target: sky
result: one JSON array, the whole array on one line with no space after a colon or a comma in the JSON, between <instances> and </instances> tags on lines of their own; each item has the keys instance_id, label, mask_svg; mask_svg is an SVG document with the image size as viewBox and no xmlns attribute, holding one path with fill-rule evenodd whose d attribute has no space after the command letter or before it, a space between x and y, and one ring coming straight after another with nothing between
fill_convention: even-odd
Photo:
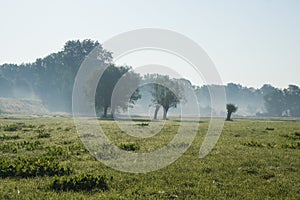
<instances>
[{"instance_id":1,"label":"sky","mask_svg":"<svg viewBox=\"0 0 300 200\"><path fill-rule=\"evenodd\" d=\"M257 88L266 83L282 88L286 87L290 84L300 85L300 0L215 0L211 1L191 0L184 1L180 0L91 0L25 0L12 0L6 1L2 0L0 4L0 64L7 63L21 63L34 62L36 58L41 58L62 49L66 41L76 39L90 39L97 40L101 43L120 33L142 28L156 28L172 30L188 37L201 46L214 63L224 83L232 82ZM183 71L193 74L193 72L182 66ZM122 61L127 64L133 64L126 60Z\"/></svg>"}]
</instances>

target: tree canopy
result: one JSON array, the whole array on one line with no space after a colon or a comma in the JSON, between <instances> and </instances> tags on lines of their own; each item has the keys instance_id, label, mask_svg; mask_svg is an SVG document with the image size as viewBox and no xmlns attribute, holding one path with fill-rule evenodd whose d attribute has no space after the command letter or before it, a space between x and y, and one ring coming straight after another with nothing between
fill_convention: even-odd
<instances>
[{"instance_id":1,"label":"tree canopy","mask_svg":"<svg viewBox=\"0 0 300 200\"><path fill-rule=\"evenodd\" d=\"M152 95L152 100L153 104L156 108L154 116L154 119L156 119L159 106L163 106L163 119L167 119L167 114L170 108L174 107L176 108L178 103L185 98L183 97L182 92L182 88L181 88L178 80L174 79L170 79L169 76L157 75L155 75L154 80L155 78L155 82L153 85L153 89L151 93Z\"/></svg>"},{"instance_id":2,"label":"tree canopy","mask_svg":"<svg viewBox=\"0 0 300 200\"><path fill-rule=\"evenodd\" d=\"M231 117L232 113L235 113L237 111L238 107L236 105L232 104L228 104L226 105L227 113L227 118L226 119L227 121L231 121L232 120Z\"/></svg>"},{"instance_id":3,"label":"tree canopy","mask_svg":"<svg viewBox=\"0 0 300 200\"><path fill-rule=\"evenodd\" d=\"M103 117L107 117L109 107L111 110L112 117L118 109L123 109L123 110L127 109L130 104L132 104L141 97L138 90L136 90L132 93L130 93L130 88L137 88L140 80L140 76L134 72L130 71L131 67L122 67L124 66L117 67L114 65L110 65L104 72L99 80L98 85L96 90L95 101L96 110L99 112L103 109ZM117 86L118 90L112 100L113 92L118 81L122 82Z\"/></svg>"}]
</instances>

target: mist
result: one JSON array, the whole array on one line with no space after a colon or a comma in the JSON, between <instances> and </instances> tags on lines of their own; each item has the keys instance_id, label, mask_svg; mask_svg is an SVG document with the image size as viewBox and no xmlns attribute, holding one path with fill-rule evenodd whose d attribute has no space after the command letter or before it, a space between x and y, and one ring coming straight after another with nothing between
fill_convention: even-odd
<instances>
[{"instance_id":1,"label":"mist","mask_svg":"<svg viewBox=\"0 0 300 200\"><path fill-rule=\"evenodd\" d=\"M97 41L87 40L74 40L66 42L61 51L49 55L43 58L36 59L33 63L22 64L18 65L14 64L6 64L0 65L0 112L11 114L50 114L63 113L70 116L72 112L72 92L75 79L78 70L81 64L89 53L96 47L102 63L112 64L112 54L101 47ZM184 82L190 89L197 99L197 103L193 103L189 102L190 97L186 96L186 101L181 103L174 107L170 108L168 115L181 116L183 108L185 115L195 115L195 110L198 109L201 116L226 116L226 104L221 108L213 108L211 102L210 89L224 89L226 94L227 102L237 105L238 109L235 115L243 117L252 116L260 117L265 116L287 117L299 115L299 102L300 90L298 86L290 85L284 89L278 89L269 84L265 84L260 88L247 87L236 83L230 83L226 85L193 85L190 80L172 78L179 82ZM154 110L153 97L151 94L151 86L146 84L148 80L153 74L137 74L135 76L140 77L138 91L139 97L128 107L118 112L127 112L133 115L138 115L152 117ZM162 109L158 113L161 117ZM283 99L281 102L277 99ZM286 106L277 106L283 104Z\"/></svg>"}]
</instances>

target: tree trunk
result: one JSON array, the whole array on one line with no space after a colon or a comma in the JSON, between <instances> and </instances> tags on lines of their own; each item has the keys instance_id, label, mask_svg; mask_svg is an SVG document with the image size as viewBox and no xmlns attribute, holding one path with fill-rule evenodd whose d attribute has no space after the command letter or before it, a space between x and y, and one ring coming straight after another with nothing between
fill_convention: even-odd
<instances>
[{"instance_id":1,"label":"tree trunk","mask_svg":"<svg viewBox=\"0 0 300 200\"><path fill-rule=\"evenodd\" d=\"M231 121L231 116L232 112L227 112L227 116L226 121Z\"/></svg>"},{"instance_id":2,"label":"tree trunk","mask_svg":"<svg viewBox=\"0 0 300 200\"><path fill-rule=\"evenodd\" d=\"M111 110L111 118L114 118L115 113L115 109L113 107Z\"/></svg>"},{"instance_id":3,"label":"tree trunk","mask_svg":"<svg viewBox=\"0 0 300 200\"><path fill-rule=\"evenodd\" d=\"M163 120L166 120L167 118L167 116L168 108L164 108L163 111Z\"/></svg>"},{"instance_id":4,"label":"tree trunk","mask_svg":"<svg viewBox=\"0 0 300 200\"><path fill-rule=\"evenodd\" d=\"M104 112L103 117L106 118L107 118L107 114L108 106L105 106L104 108Z\"/></svg>"},{"instance_id":5,"label":"tree trunk","mask_svg":"<svg viewBox=\"0 0 300 200\"><path fill-rule=\"evenodd\" d=\"M154 115L154 120L157 120L157 116L160 106L158 105L156 105Z\"/></svg>"}]
</instances>

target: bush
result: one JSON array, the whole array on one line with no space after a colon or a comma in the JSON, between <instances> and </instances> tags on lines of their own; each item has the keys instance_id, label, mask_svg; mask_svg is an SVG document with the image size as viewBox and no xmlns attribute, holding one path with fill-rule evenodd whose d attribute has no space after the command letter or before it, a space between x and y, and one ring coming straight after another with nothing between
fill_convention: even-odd
<instances>
[{"instance_id":1,"label":"bush","mask_svg":"<svg viewBox=\"0 0 300 200\"><path fill-rule=\"evenodd\" d=\"M65 149L61 147L57 146L48 146L44 148L48 151L47 152L46 154L49 156L58 157L63 157L67 158L68 154L68 151Z\"/></svg>"},{"instance_id":2,"label":"bush","mask_svg":"<svg viewBox=\"0 0 300 200\"><path fill-rule=\"evenodd\" d=\"M9 136L11 135L7 135L3 134L5 135L0 135L0 140L11 140L18 139L21 138L17 135L13 135Z\"/></svg>"},{"instance_id":3,"label":"bush","mask_svg":"<svg viewBox=\"0 0 300 200\"><path fill-rule=\"evenodd\" d=\"M49 133L41 132L36 136L39 138L48 138L52 135Z\"/></svg>"},{"instance_id":4,"label":"bush","mask_svg":"<svg viewBox=\"0 0 300 200\"><path fill-rule=\"evenodd\" d=\"M251 141L249 142L243 143L244 146L255 147L263 147L266 145L257 142L255 141Z\"/></svg>"},{"instance_id":5,"label":"bush","mask_svg":"<svg viewBox=\"0 0 300 200\"><path fill-rule=\"evenodd\" d=\"M0 151L3 153L17 153L18 148L17 147L14 143L4 143L0 145Z\"/></svg>"},{"instance_id":6,"label":"bush","mask_svg":"<svg viewBox=\"0 0 300 200\"><path fill-rule=\"evenodd\" d=\"M140 149L140 148L137 144L133 143L124 144L122 143L123 144L119 145L120 148L127 151L135 151Z\"/></svg>"},{"instance_id":7,"label":"bush","mask_svg":"<svg viewBox=\"0 0 300 200\"><path fill-rule=\"evenodd\" d=\"M291 143L282 145L283 148L296 149L300 149L300 142L296 142L298 143Z\"/></svg>"},{"instance_id":8,"label":"bush","mask_svg":"<svg viewBox=\"0 0 300 200\"><path fill-rule=\"evenodd\" d=\"M41 146L41 142L39 141L25 141L17 143L18 149L24 148L29 151L35 150L39 148L43 148Z\"/></svg>"},{"instance_id":9,"label":"bush","mask_svg":"<svg viewBox=\"0 0 300 200\"><path fill-rule=\"evenodd\" d=\"M21 129L20 128L20 127L15 124L10 124L12 125L8 125L3 128L4 131L13 132Z\"/></svg>"},{"instance_id":10,"label":"bush","mask_svg":"<svg viewBox=\"0 0 300 200\"><path fill-rule=\"evenodd\" d=\"M15 131L22 130L22 128L30 128L34 125L26 125L26 124L22 122L18 122L13 124L7 125L2 129L5 131L13 132Z\"/></svg>"},{"instance_id":11,"label":"bush","mask_svg":"<svg viewBox=\"0 0 300 200\"><path fill-rule=\"evenodd\" d=\"M21 177L26 178L24 177L46 176L52 176L56 175L60 176L64 175L68 175L70 174L72 170L68 167L64 167L59 165L58 161L53 159L50 157L41 157L39 158L20 158L16 160L12 161L3 161L5 160L0 161L0 177L4 178L9 177Z\"/></svg>"},{"instance_id":12,"label":"bush","mask_svg":"<svg viewBox=\"0 0 300 200\"><path fill-rule=\"evenodd\" d=\"M141 126L143 127L144 126L149 126L149 123L141 123L136 125Z\"/></svg>"},{"instance_id":13,"label":"bush","mask_svg":"<svg viewBox=\"0 0 300 200\"><path fill-rule=\"evenodd\" d=\"M88 175L82 175L69 178L67 177L54 177L54 179L50 185L50 189L60 191L70 191L68 190L77 191L89 191L95 189L100 189L104 191L109 189L108 188L108 187L105 176L97 175L98 176L94 175L86 174Z\"/></svg>"},{"instance_id":14,"label":"bush","mask_svg":"<svg viewBox=\"0 0 300 200\"><path fill-rule=\"evenodd\" d=\"M289 139L298 140L300 139L300 132L295 132L292 134L285 134L280 136L285 137Z\"/></svg>"},{"instance_id":15,"label":"bush","mask_svg":"<svg viewBox=\"0 0 300 200\"><path fill-rule=\"evenodd\" d=\"M18 148L19 149L23 149L23 148L27 150L28 151L30 151L38 149L42 149L42 145L40 141L20 141L22 142L13 143L9 142L1 144L0 145L0 149L2 152L11 153L17 153Z\"/></svg>"}]
</instances>

